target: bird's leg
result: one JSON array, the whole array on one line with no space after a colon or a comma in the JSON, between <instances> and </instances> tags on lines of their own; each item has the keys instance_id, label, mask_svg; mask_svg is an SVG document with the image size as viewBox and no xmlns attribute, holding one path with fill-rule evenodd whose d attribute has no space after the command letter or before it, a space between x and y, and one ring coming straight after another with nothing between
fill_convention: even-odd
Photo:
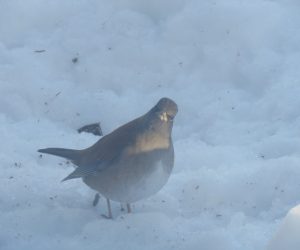
<instances>
[{"instance_id":1,"label":"bird's leg","mask_svg":"<svg viewBox=\"0 0 300 250\"><path fill-rule=\"evenodd\" d=\"M131 208L130 203L126 203L127 208L127 212L130 213L131 213Z\"/></svg>"},{"instance_id":2,"label":"bird's leg","mask_svg":"<svg viewBox=\"0 0 300 250\"><path fill-rule=\"evenodd\" d=\"M122 203L120 203L121 209L121 211L124 211L125 210Z\"/></svg>"},{"instance_id":3,"label":"bird's leg","mask_svg":"<svg viewBox=\"0 0 300 250\"><path fill-rule=\"evenodd\" d=\"M96 206L98 204L100 197L99 193L96 193L94 198L93 205L94 206Z\"/></svg>"},{"instance_id":4,"label":"bird's leg","mask_svg":"<svg viewBox=\"0 0 300 250\"><path fill-rule=\"evenodd\" d=\"M107 198L106 198L108 210L108 215L102 214L101 216L107 219L112 219L112 214L110 200Z\"/></svg>"},{"instance_id":5,"label":"bird's leg","mask_svg":"<svg viewBox=\"0 0 300 250\"><path fill-rule=\"evenodd\" d=\"M112 214L110 200L107 198L106 198L108 210L108 218L112 218Z\"/></svg>"}]
</instances>

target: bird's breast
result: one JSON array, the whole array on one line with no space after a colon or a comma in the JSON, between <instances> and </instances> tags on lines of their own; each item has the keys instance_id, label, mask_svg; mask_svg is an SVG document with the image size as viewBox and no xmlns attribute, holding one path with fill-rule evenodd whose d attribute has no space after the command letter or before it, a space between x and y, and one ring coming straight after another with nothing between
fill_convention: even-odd
<instances>
[{"instance_id":1,"label":"bird's breast","mask_svg":"<svg viewBox=\"0 0 300 250\"><path fill-rule=\"evenodd\" d=\"M141 136L137 136L137 138L132 145L128 146L126 150L126 154L130 155L134 155L139 154L150 152L157 150L164 150L169 148L170 146L170 140L169 138L160 136L156 134L151 133L147 134L147 133Z\"/></svg>"}]
</instances>

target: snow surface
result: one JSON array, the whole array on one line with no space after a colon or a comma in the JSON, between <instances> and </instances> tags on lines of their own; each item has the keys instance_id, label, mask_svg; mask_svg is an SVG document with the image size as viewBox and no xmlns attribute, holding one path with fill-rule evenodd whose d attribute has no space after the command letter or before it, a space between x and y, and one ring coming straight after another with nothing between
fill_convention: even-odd
<instances>
[{"instance_id":1,"label":"snow surface","mask_svg":"<svg viewBox=\"0 0 300 250\"><path fill-rule=\"evenodd\" d=\"M203 0L115 0L52 0L0 0L0 181L0 250L34 249L147 249L256 250L265 249L275 236L282 219L291 208L300 203L300 66L300 3L296 0ZM62 159L45 155L41 158L35 150L48 146L84 148L99 139L91 134L75 132L78 127L100 120L105 134L122 124L144 113L164 95L178 102L179 110L173 133L176 158L175 168L167 185L155 196L134 204L132 215L120 211L120 204L113 203L114 220L106 220L100 215L106 212L104 199L95 209L91 204L95 193L78 180L59 183L73 168Z\"/></svg>"},{"instance_id":2,"label":"snow surface","mask_svg":"<svg viewBox=\"0 0 300 250\"><path fill-rule=\"evenodd\" d=\"M300 205L299 205L290 210L290 211L283 221L282 224L279 229L275 236L271 241L268 247L268 250L280 250L284 249L293 250L299 250L300 242L299 236L300 228Z\"/></svg>"}]
</instances>

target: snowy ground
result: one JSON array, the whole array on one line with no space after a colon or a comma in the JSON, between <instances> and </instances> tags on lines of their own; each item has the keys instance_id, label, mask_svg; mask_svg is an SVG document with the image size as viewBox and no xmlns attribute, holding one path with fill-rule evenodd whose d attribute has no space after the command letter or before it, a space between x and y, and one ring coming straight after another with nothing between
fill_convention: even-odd
<instances>
[{"instance_id":1,"label":"snowy ground","mask_svg":"<svg viewBox=\"0 0 300 250\"><path fill-rule=\"evenodd\" d=\"M299 233L300 229L300 205L298 205L290 210L290 211L284 219L280 226L280 227L278 231L272 238L269 244L267 249L270 250L280 250L284 249L293 250L298 250L300 245Z\"/></svg>"},{"instance_id":2,"label":"snowy ground","mask_svg":"<svg viewBox=\"0 0 300 250\"><path fill-rule=\"evenodd\" d=\"M0 250L38 249L150 249L253 250L265 249L280 227L281 221L289 210L300 202L300 32L299 1L295 0L203 0L152 0L89 0L67 1L26 0L0 0L0 7L0 190ZM77 134L76 128L100 120L104 134L145 112L163 96L172 97L180 106L173 133L176 157L175 169L167 185L156 195L134 205L132 215L121 212L118 203L113 203L115 220L106 220L100 216L106 211L103 199L95 209L91 204L95 193L78 180L59 182L73 170L64 160L46 155L40 158L37 149L52 146L83 148L95 142L98 138L90 134Z\"/></svg>"}]
</instances>

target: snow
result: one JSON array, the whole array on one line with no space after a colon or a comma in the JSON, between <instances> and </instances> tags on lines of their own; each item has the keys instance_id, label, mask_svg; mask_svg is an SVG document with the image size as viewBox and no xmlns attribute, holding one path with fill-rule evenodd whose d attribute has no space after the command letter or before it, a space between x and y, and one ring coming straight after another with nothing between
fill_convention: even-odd
<instances>
[{"instance_id":1,"label":"snow","mask_svg":"<svg viewBox=\"0 0 300 250\"><path fill-rule=\"evenodd\" d=\"M182 249L223 250L296 249L300 243L293 238L299 226L299 208L292 210L284 220L285 214L300 202L299 190L300 168L300 97L300 69L299 2L294 0L255 0L251 1L221 0L190 1L182 0L122 0L114 1L102 0L54 1L38 0L1 0L0 11L0 160L1 167L0 178L0 250L31 249ZM46 147L85 148L100 138L86 133L78 134L76 129L87 124L100 121L104 134L108 133L120 125L146 112L164 95L177 101L179 109L173 133L176 158L174 171L169 181L160 192L148 199L135 203L131 214L120 211L120 204L112 203L114 220L106 220L100 215L106 212L105 200L101 198L98 207L92 207L94 192L77 180L60 183L73 169L65 160L50 156L41 157L35 150ZM291 248L277 246L288 245L291 238Z\"/></svg>"},{"instance_id":2,"label":"snow","mask_svg":"<svg viewBox=\"0 0 300 250\"><path fill-rule=\"evenodd\" d=\"M274 237L273 237L268 246L268 250L279 250L284 249L295 250L299 249L300 243L299 237L300 223L300 206L298 205L290 210L286 217L284 219L278 231Z\"/></svg>"}]
</instances>

